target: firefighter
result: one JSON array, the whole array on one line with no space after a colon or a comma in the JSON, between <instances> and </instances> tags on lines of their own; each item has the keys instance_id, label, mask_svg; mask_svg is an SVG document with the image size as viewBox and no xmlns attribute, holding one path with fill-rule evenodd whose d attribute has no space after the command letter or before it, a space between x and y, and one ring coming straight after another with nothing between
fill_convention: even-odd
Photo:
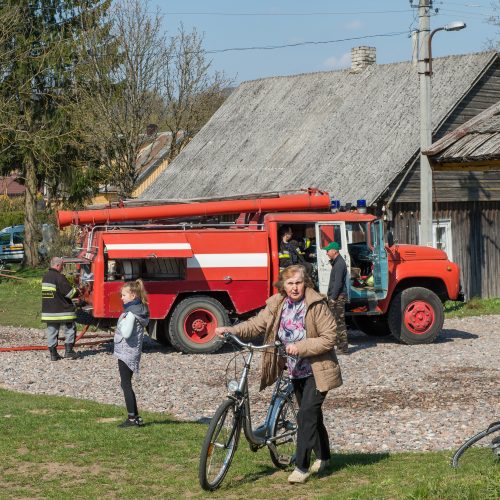
<instances>
[{"instance_id":1,"label":"firefighter","mask_svg":"<svg viewBox=\"0 0 500 500\"><path fill-rule=\"evenodd\" d=\"M305 235L300 246L305 258L309 262L316 262L316 248L315 227L306 227L305 231Z\"/></svg>"},{"instance_id":2,"label":"firefighter","mask_svg":"<svg viewBox=\"0 0 500 500\"><path fill-rule=\"evenodd\" d=\"M292 230L290 226L285 226L280 229L279 259L279 263L280 269L284 269L290 265L299 264L299 255L300 251L298 243L294 240L292 240L293 234Z\"/></svg>"},{"instance_id":3,"label":"firefighter","mask_svg":"<svg viewBox=\"0 0 500 500\"><path fill-rule=\"evenodd\" d=\"M47 322L47 332L48 346L51 361L56 361L61 359L57 351L58 335L61 326L64 326L65 332L65 358L72 359L77 359L79 355L73 350L75 340L76 324L75 325L76 316L75 307L72 300L78 294L78 290L71 285L65 276L61 273L63 266L63 259L59 257L53 257L50 262L50 268L45 274L42 279L42 321Z\"/></svg>"},{"instance_id":4,"label":"firefighter","mask_svg":"<svg viewBox=\"0 0 500 500\"><path fill-rule=\"evenodd\" d=\"M338 348L337 352L340 354L348 354L348 348L347 329L345 321L345 306L347 298L346 283L347 271L347 267L343 257L339 254L340 246L338 242L332 242L323 248L326 252L332 266L327 294L329 306L335 318L337 325L337 344Z\"/></svg>"},{"instance_id":5,"label":"firefighter","mask_svg":"<svg viewBox=\"0 0 500 500\"><path fill-rule=\"evenodd\" d=\"M306 268L306 272L310 275L312 270L311 264L306 261L297 241L292 239L293 233L290 226L285 226L280 229L279 259L280 271L291 265L302 265Z\"/></svg>"}]
</instances>

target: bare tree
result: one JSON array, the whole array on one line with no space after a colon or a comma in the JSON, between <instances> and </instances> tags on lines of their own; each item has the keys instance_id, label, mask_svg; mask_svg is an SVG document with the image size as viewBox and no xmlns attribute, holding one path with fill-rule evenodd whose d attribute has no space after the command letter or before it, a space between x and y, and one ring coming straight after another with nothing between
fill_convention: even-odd
<instances>
[{"instance_id":1,"label":"bare tree","mask_svg":"<svg viewBox=\"0 0 500 500\"><path fill-rule=\"evenodd\" d=\"M207 60L202 46L203 38L195 31L186 34L182 26L176 36L168 39L162 29L163 20L158 10L151 14L150 3L139 0L121 0L115 6L108 21L111 25L110 36L114 43L114 50L110 50L111 44L103 45L101 36L94 36L90 29L82 50L89 59L88 73L84 79L87 83L82 89L79 115L86 141L94 147L96 156L104 167L108 181L116 188L120 197L127 198L131 196L139 174L137 167L139 155L143 163L149 160L144 155L145 142L156 139L145 134L148 125L154 123L169 130L172 136L169 158L174 158L180 150L208 119L224 100L224 88L230 83L221 73L209 74L211 63Z\"/></svg>"},{"instance_id":2,"label":"bare tree","mask_svg":"<svg viewBox=\"0 0 500 500\"><path fill-rule=\"evenodd\" d=\"M166 106L165 119L165 124L172 134L172 139L169 158L173 159L198 130L202 127L225 100L228 86L233 82L221 72L210 73L211 61L209 61L203 48L203 37L194 29L191 33L187 33L181 24L178 34L171 39L166 52L165 67L165 79L162 91Z\"/></svg>"},{"instance_id":3,"label":"bare tree","mask_svg":"<svg viewBox=\"0 0 500 500\"><path fill-rule=\"evenodd\" d=\"M159 95L164 72L163 63L166 42L162 29L162 18L158 11L151 16L149 3L138 0L121 0L113 6L108 22L111 26L109 36L114 44L104 44L101 35L91 30L87 31L83 49L89 61L81 92L79 106L80 120L85 140L94 148L96 157L104 167L108 181L116 187L120 197L130 197L138 175L136 163L144 144L146 128L153 116L158 113Z\"/></svg>"},{"instance_id":4,"label":"bare tree","mask_svg":"<svg viewBox=\"0 0 500 500\"><path fill-rule=\"evenodd\" d=\"M486 48L492 50L500 50L500 42L499 38L500 32L498 28L500 28L500 0L496 0L491 2L492 14L488 17L486 22L492 25L497 27L496 38L494 39L489 39L486 43Z\"/></svg>"}]
</instances>

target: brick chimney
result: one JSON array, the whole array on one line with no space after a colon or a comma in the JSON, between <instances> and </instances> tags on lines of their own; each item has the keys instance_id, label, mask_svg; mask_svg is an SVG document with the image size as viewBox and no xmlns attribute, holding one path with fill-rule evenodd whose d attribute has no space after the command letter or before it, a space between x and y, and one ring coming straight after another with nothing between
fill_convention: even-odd
<instances>
[{"instance_id":1,"label":"brick chimney","mask_svg":"<svg viewBox=\"0 0 500 500\"><path fill-rule=\"evenodd\" d=\"M353 47L351 50L351 72L360 72L367 67L371 65L376 63L376 47L360 46L358 47Z\"/></svg>"}]
</instances>

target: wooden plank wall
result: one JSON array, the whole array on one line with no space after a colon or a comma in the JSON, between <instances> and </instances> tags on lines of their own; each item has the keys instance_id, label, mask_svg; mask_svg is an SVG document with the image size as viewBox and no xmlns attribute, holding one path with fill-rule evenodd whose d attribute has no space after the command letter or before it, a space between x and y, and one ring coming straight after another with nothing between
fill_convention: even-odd
<instances>
[{"instance_id":1,"label":"wooden plank wall","mask_svg":"<svg viewBox=\"0 0 500 500\"><path fill-rule=\"evenodd\" d=\"M478 201L492 201L500 200L500 170L487 172L435 172L433 176L434 190L434 197L439 201L459 201L463 200ZM434 136L434 142L439 139L448 132L453 130L481 112L500 101L500 63L498 59L451 113ZM403 173L389 186L389 193L397 192L393 202L418 202L420 190L420 174L419 161L415 162L405 179Z\"/></svg>"},{"instance_id":2,"label":"wooden plank wall","mask_svg":"<svg viewBox=\"0 0 500 500\"><path fill-rule=\"evenodd\" d=\"M434 213L434 218L447 219L451 220L453 261L460 265L462 285L468 297L500 297L500 201L491 202L459 202L439 203ZM392 205L392 226L394 237L399 243L418 244L418 233L419 205L415 203L400 203Z\"/></svg>"}]
</instances>

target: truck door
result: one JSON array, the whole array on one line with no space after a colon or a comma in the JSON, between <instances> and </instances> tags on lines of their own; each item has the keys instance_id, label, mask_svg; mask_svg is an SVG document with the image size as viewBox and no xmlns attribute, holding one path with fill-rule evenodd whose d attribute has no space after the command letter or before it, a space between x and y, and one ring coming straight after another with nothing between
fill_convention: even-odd
<instances>
[{"instance_id":1,"label":"truck door","mask_svg":"<svg viewBox=\"0 0 500 500\"><path fill-rule=\"evenodd\" d=\"M322 248L334 241L340 244L340 254L345 260L347 267L347 279L349 278L351 265L348 250L345 226L345 222L321 222L316 224L317 259L318 271L318 284L320 293L326 294L328 289L331 267L328 256ZM350 287L346 285L348 295L350 298Z\"/></svg>"},{"instance_id":2,"label":"truck door","mask_svg":"<svg viewBox=\"0 0 500 500\"><path fill-rule=\"evenodd\" d=\"M384 241L384 237L383 224L381 220L377 220L372 222L370 227L372 250L374 289L375 295L378 300L384 299L387 295L388 285L388 259Z\"/></svg>"}]
</instances>

